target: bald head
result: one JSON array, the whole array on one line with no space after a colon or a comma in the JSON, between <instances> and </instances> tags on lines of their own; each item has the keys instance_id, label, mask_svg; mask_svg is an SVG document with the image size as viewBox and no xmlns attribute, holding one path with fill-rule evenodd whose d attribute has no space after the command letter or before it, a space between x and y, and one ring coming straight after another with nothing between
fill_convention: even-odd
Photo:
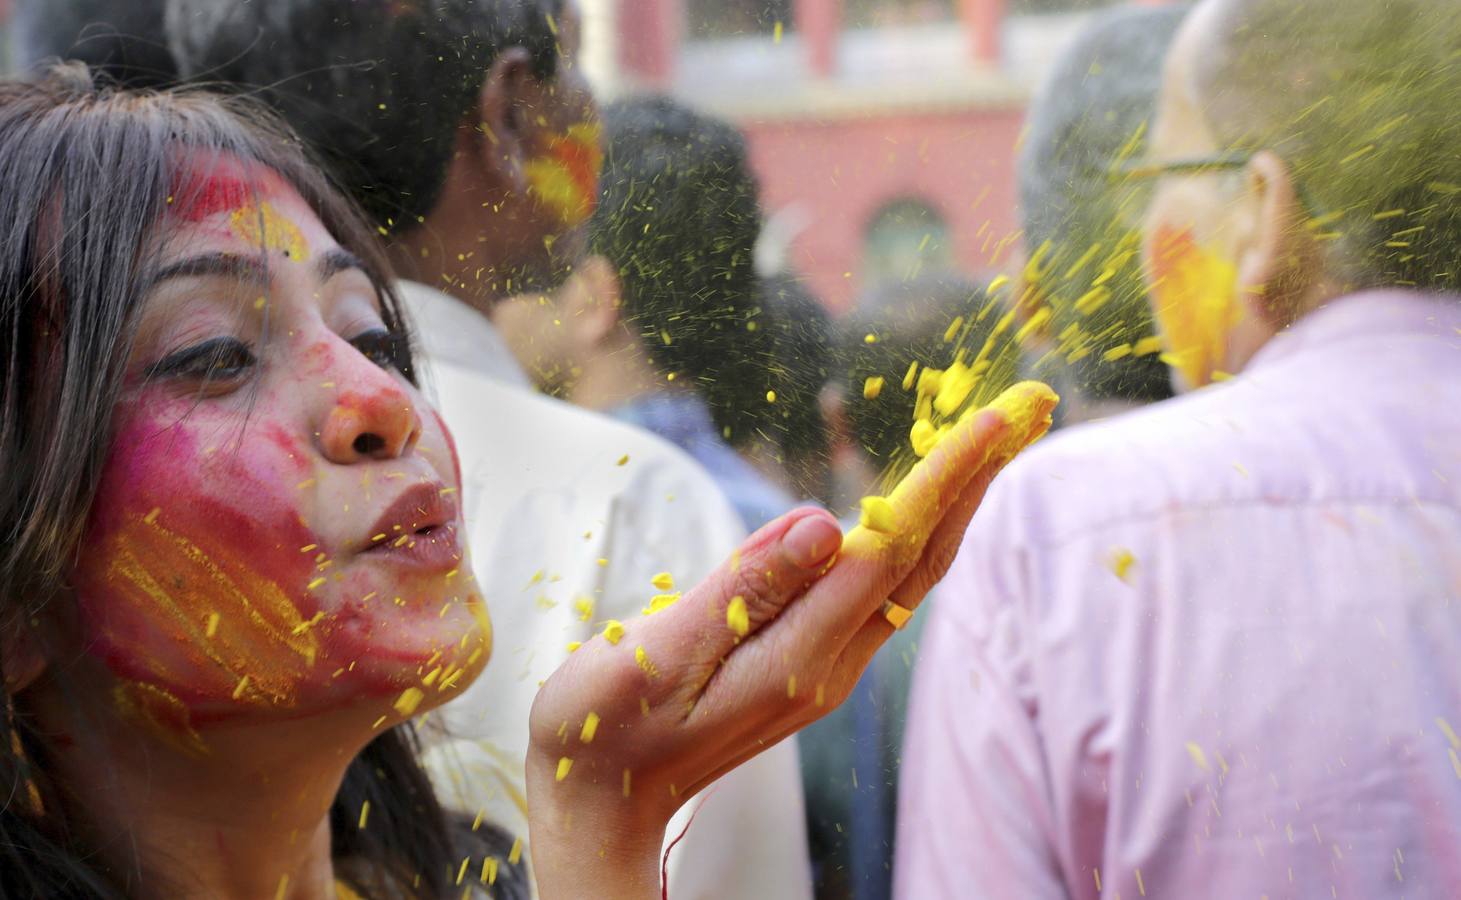
<instances>
[{"instance_id":1,"label":"bald head","mask_svg":"<svg viewBox=\"0 0 1461 900\"><path fill-rule=\"evenodd\" d=\"M1203 0L1185 26L1174 50L1172 73L1200 106L1219 148L1243 151L1272 150L1286 162L1316 222L1310 226L1327 241L1332 272L1354 288L1400 285L1454 291L1461 282L1457 248L1461 246L1461 138L1461 21L1454 0Z\"/></svg>"}]
</instances>

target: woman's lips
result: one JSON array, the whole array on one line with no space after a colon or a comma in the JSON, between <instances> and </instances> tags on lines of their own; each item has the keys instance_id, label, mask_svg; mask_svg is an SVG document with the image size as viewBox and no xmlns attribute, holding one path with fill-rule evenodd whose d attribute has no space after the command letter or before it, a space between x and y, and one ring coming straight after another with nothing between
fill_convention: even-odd
<instances>
[{"instance_id":1,"label":"woman's lips","mask_svg":"<svg viewBox=\"0 0 1461 900\"><path fill-rule=\"evenodd\" d=\"M378 559L394 565L432 572L445 571L458 567L463 556L457 523L452 522L440 525L430 526L417 531L400 533L397 537L380 541L374 546L362 552L362 557L369 559Z\"/></svg>"},{"instance_id":2,"label":"woman's lips","mask_svg":"<svg viewBox=\"0 0 1461 900\"><path fill-rule=\"evenodd\" d=\"M407 489L384 510L361 545L360 556L367 558L376 558L394 565L430 571L443 571L458 567L463 555L458 525L458 513L455 501L445 495L445 486L438 482L417 484Z\"/></svg>"}]
</instances>

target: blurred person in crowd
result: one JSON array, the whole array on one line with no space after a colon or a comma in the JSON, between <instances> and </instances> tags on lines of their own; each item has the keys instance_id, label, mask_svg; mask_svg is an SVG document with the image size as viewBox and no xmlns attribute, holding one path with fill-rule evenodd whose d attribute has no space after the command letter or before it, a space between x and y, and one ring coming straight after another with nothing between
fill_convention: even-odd
<instances>
[{"instance_id":1,"label":"blurred person in crowd","mask_svg":"<svg viewBox=\"0 0 1461 900\"><path fill-rule=\"evenodd\" d=\"M20 69L28 70L49 59L65 59L86 62L93 74L101 74L117 83L135 87L164 87L177 81L177 69L163 35L164 0L128 0L122 4L113 0L16 0L11 25L12 57Z\"/></svg>"},{"instance_id":2,"label":"blurred person in crowd","mask_svg":"<svg viewBox=\"0 0 1461 900\"><path fill-rule=\"evenodd\" d=\"M876 900L890 896L895 806L908 691L925 613L889 640L855 688L848 701L801 735L802 770L807 793L808 827L818 896ZM979 315L990 303L987 293L975 281L957 272L942 272L886 283L859 296L854 314L840 323L835 379L841 413L852 440L857 496L882 493L883 474L906 464L911 456L909 430L915 417L916 391L902 385L911 363L922 369L945 369L963 346L982 347L994 332L998 314ZM1010 341L989 371L989 391L1001 390L1016 379L1018 355ZM974 326L950 333L950 325L960 319ZM937 588L924 603L936 603Z\"/></svg>"},{"instance_id":3,"label":"blurred person in crowd","mask_svg":"<svg viewBox=\"0 0 1461 900\"><path fill-rule=\"evenodd\" d=\"M1155 112L1164 54L1185 14L1185 6L1120 7L1098 13L1062 55L1026 113L1027 128L1017 161L1021 224L1032 262L1025 266L1030 305L1050 309L1044 352L1034 374L1061 386L1060 422L1069 424L1110 415L1171 396L1168 370L1158 357L1158 343L1143 277L1139 238L1141 203L1149 195L1143 184L1111 178L1112 167L1142 155Z\"/></svg>"},{"instance_id":4,"label":"blurred person in crowd","mask_svg":"<svg viewBox=\"0 0 1461 900\"><path fill-rule=\"evenodd\" d=\"M706 468L751 530L795 505L794 499L733 449L766 419L759 409L779 402L773 353L775 336L762 318L752 254L761 223L758 191L741 134L730 124L695 112L666 97L650 96L617 102L603 110L605 163L600 201L587 226L586 254L558 291L523 294L497 306L493 318L520 360L547 391L655 433L684 449Z\"/></svg>"},{"instance_id":5,"label":"blurred person in crowd","mask_svg":"<svg viewBox=\"0 0 1461 900\"><path fill-rule=\"evenodd\" d=\"M760 280L760 304L765 325L772 333L773 356L768 368L776 391L776 403L754 403L751 409L762 414L762 423L752 427L739 449L767 478L779 484L786 493L801 500L830 504L830 469L831 438L826 417L824 393L832 376L834 350L834 325L830 314L799 277L782 274Z\"/></svg>"},{"instance_id":6,"label":"blurred person in crowd","mask_svg":"<svg viewBox=\"0 0 1461 900\"><path fill-rule=\"evenodd\" d=\"M436 718L453 740L437 739L438 772L468 770L452 802L524 834L523 781L530 706L542 680L608 621L629 618L666 589L662 573L681 586L698 582L733 547L744 529L706 474L676 449L648 434L534 393L487 315L504 294L562 277L560 254L598 198L599 153L596 105L576 61L580 22L575 4L558 0L446 0L428 5L315 0L244 4L214 0L168 0L168 39L184 75L258 94L278 109L371 216L404 280L397 285L425 350L421 365L460 451L469 538L485 595L494 601L498 663ZM689 898L737 894L803 898L810 891L794 743L788 741L728 776L728 788L707 793L688 835L671 856L670 889ZM693 811L687 806L671 833L677 833Z\"/></svg>"},{"instance_id":7,"label":"blurred person in crowd","mask_svg":"<svg viewBox=\"0 0 1461 900\"><path fill-rule=\"evenodd\" d=\"M941 592L916 673L900 808L896 885L901 897L1287 896L1447 897L1461 881L1460 679L1461 579L1461 274L1461 118L1455 111L1461 76L1461 23L1450 0L1202 0L1183 24L1168 54L1149 156L1126 174L1156 180L1143 238L1153 309L1182 397L1055 436L1013 467L992 491Z\"/></svg>"}]
</instances>

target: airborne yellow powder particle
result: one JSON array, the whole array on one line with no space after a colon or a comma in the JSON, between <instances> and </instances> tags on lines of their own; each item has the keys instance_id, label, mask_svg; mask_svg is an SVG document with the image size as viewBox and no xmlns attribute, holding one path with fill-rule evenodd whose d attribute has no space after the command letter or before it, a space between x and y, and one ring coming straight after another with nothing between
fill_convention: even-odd
<instances>
[{"instance_id":1,"label":"airborne yellow powder particle","mask_svg":"<svg viewBox=\"0 0 1461 900\"><path fill-rule=\"evenodd\" d=\"M581 728L580 739L583 743L590 743L594 738L598 726L601 720L597 714L593 712L589 712Z\"/></svg>"},{"instance_id":2,"label":"airborne yellow powder particle","mask_svg":"<svg viewBox=\"0 0 1461 900\"><path fill-rule=\"evenodd\" d=\"M637 645L634 652L636 664L648 675L652 678L658 677L659 671L655 665L649 658L642 645Z\"/></svg>"},{"instance_id":3,"label":"airborne yellow powder particle","mask_svg":"<svg viewBox=\"0 0 1461 900\"><path fill-rule=\"evenodd\" d=\"M914 423L910 432L910 440L915 454L920 457L927 457L937 445L938 431L928 419L920 419Z\"/></svg>"},{"instance_id":4,"label":"airborne yellow powder particle","mask_svg":"<svg viewBox=\"0 0 1461 900\"><path fill-rule=\"evenodd\" d=\"M886 498L879 496L869 496L861 499L860 503L861 511L859 524L870 530L885 534L892 534L897 532L897 514L893 506Z\"/></svg>"},{"instance_id":5,"label":"airborne yellow powder particle","mask_svg":"<svg viewBox=\"0 0 1461 900\"><path fill-rule=\"evenodd\" d=\"M403 716L410 716L415 712L424 696L424 692L415 687L407 687L393 704L395 710Z\"/></svg>"},{"instance_id":6,"label":"airborne yellow powder particle","mask_svg":"<svg viewBox=\"0 0 1461 900\"><path fill-rule=\"evenodd\" d=\"M746 636L749 631L749 618L745 598L741 595L736 595L731 600L727 608L726 617L728 627L740 637Z\"/></svg>"}]
</instances>

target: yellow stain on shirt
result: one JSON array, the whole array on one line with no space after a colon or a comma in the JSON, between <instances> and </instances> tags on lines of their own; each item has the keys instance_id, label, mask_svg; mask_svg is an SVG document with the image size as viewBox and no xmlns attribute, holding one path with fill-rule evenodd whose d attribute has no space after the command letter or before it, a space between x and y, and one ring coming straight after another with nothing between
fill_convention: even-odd
<instances>
[{"instance_id":1,"label":"yellow stain on shirt","mask_svg":"<svg viewBox=\"0 0 1461 900\"><path fill-rule=\"evenodd\" d=\"M1211 772L1211 768L1206 755L1201 746L1194 742L1188 741L1185 745L1187 751L1194 762L1203 772Z\"/></svg>"},{"instance_id":2,"label":"yellow stain on shirt","mask_svg":"<svg viewBox=\"0 0 1461 900\"><path fill-rule=\"evenodd\" d=\"M1131 551L1125 548L1114 549L1108 559L1108 565L1117 578L1125 582L1130 582L1128 575L1137 561Z\"/></svg>"}]
</instances>

